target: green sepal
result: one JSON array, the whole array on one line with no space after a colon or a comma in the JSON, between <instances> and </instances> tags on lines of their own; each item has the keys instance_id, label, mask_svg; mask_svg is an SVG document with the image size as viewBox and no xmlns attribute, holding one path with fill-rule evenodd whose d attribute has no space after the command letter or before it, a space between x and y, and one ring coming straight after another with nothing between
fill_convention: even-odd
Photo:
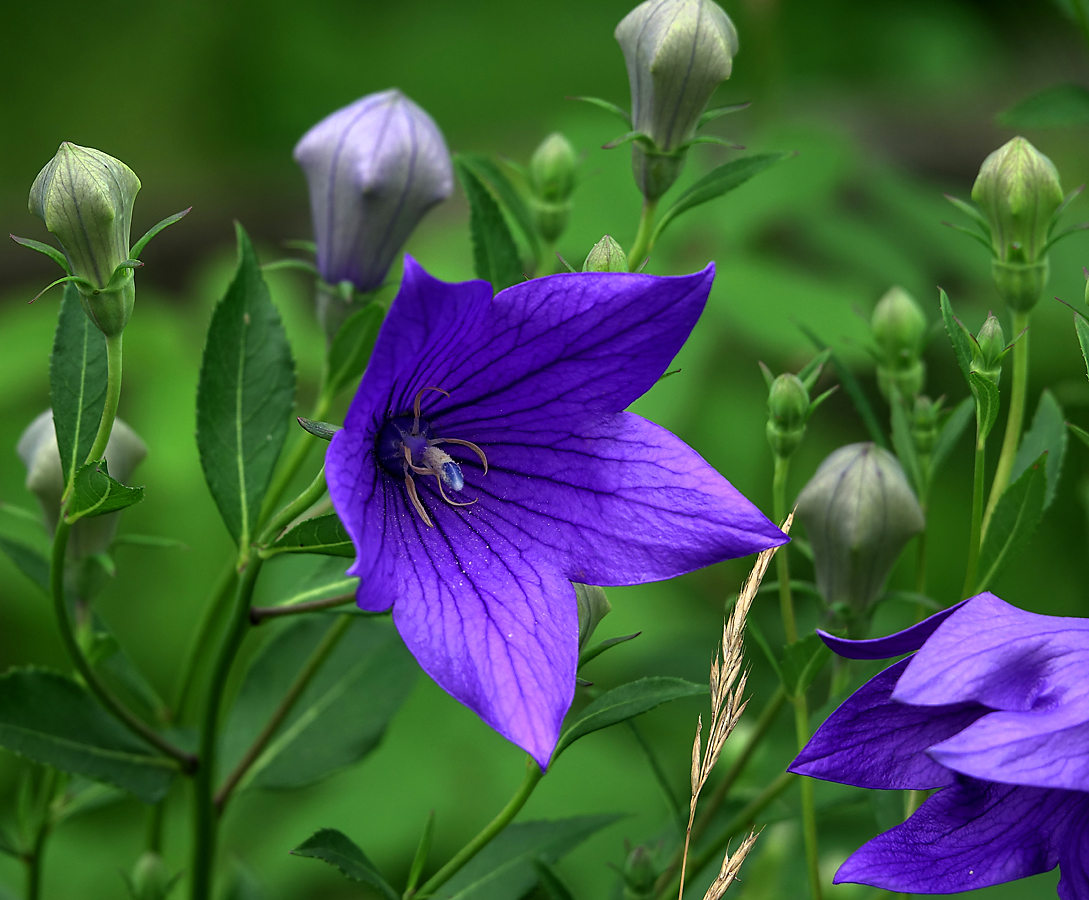
<instances>
[{"instance_id":1,"label":"green sepal","mask_svg":"<svg viewBox=\"0 0 1089 900\"><path fill-rule=\"evenodd\" d=\"M985 440L990 433L998 417L1000 401L999 389L991 380L976 372L969 372L969 381L972 392L976 400L978 432L980 440Z\"/></svg>"},{"instance_id":2,"label":"green sepal","mask_svg":"<svg viewBox=\"0 0 1089 900\"><path fill-rule=\"evenodd\" d=\"M965 234L978 242L985 247L988 251L992 251L992 245L989 239L973 230L953 223L943 221L942 224L955 231Z\"/></svg>"},{"instance_id":3,"label":"green sepal","mask_svg":"<svg viewBox=\"0 0 1089 900\"><path fill-rule=\"evenodd\" d=\"M71 275L57 279L49 284L35 295L28 303L33 303L54 287L64 284L70 283L75 285L82 286L89 292L97 290L87 279L75 275Z\"/></svg>"},{"instance_id":4,"label":"green sepal","mask_svg":"<svg viewBox=\"0 0 1089 900\"><path fill-rule=\"evenodd\" d=\"M322 829L314 834L304 842L290 851L292 855L318 859L333 866L349 879L364 883L375 889L387 900L400 900L400 895L385 879L363 851L343 833L334 829Z\"/></svg>"},{"instance_id":5,"label":"green sepal","mask_svg":"<svg viewBox=\"0 0 1089 900\"><path fill-rule=\"evenodd\" d=\"M1071 423L1067 422L1065 426L1089 448L1089 432Z\"/></svg>"},{"instance_id":6,"label":"green sepal","mask_svg":"<svg viewBox=\"0 0 1089 900\"><path fill-rule=\"evenodd\" d=\"M324 441L331 441L335 434L343 428L334 424L310 419L300 416L295 418L300 426L310 434Z\"/></svg>"},{"instance_id":7,"label":"green sepal","mask_svg":"<svg viewBox=\"0 0 1089 900\"><path fill-rule=\"evenodd\" d=\"M531 250L535 255L540 241L533 214L501 169L489 158L480 154L458 154L456 159L472 170L479 179L488 183L521 231Z\"/></svg>"},{"instance_id":8,"label":"green sepal","mask_svg":"<svg viewBox=\"0 0 1089 900\"><path fill-rule=\"evenodd\" d=\"M642 631L607 639L587 648L580 654L577 665L577 670L581 668L592 660L611 648L634 639L640 636Z\"/></svg>"},{"instance_id":9,"label":"green sepal","mask_svg":"<svg viewBox=\"0 0 1089 900\"><path fill-rule=\"evenodd\" d=\"M697 126L697 130L703 127L712 121L722 116L747 109L751 104L751 100L739 103L715 108L704 111L700 117Z\"/></svg>"},{"instance_id":10,"label":"green sepal","mask_svg":"<svg viewBox=\"0 0 1089 900\"><path fill-rule=\"evenodd\" d=\"M63 253L55 247L33 239L23 238L9 233L10 238L19 245L32 249L44 254L49 257L55 262L69 275L73 274L67 259Z\"/></svg>"},{"instance_id":11,"label":"green sepal","mask_svg":"<svg viewBox=\"0 0 1089 900\"><path fill-rule=\"evenodd\" d=\"M186 209L165 218L155 225L144 234L131 249L129 254L132 259L138 260L140 255L152 238L153 238L168 226L175 223L180 220L191 211L192 207Z\"/></svg>"},{"instance_id":12,"label":"green sepal","mask_svg":"<svg viewBox=\"0 0 1089 900\"><path fill-rule=\"evenodd\" d=\"M953 347L958 364L966 381L970 383L969 377L971 369L973 340L969 332L954 315L951 304L945 291L939 288L940 294L940 305L943 321Z\"/></svg>"},{"instance_id":13,"label":"green sepal","mask_svg":"<svg viewBox=\"0 0 1089 900\"><path fill-rule=\"evenodd\" d=\"M1056 210L1049 225L1047 236L1050 238L1061 216L1070 205L1085 189L1085 185L1083 184L1067 193L1062 202Z\"/></svg>"},{"instance_id":14,"label":"green sepal","mask_svg":"<svg viewBox=\"0 0 1089 900\"><path fill-rule=\"evenodd\" d=\"M385 316L385 307L373 302L351 314L343 323L331 343L326 363L325 391L328 397L335 397L345 388L354 384L364 372L372 354L378 333Z\"/></svg>"},{"instance_id":15,"label":"green sepal","mask_svg":"<svg viewBox=\"0 0 1089 900\"><path fill-rule=\"evenodd\" d=\"M980 576L975 589L975 594L985 590L1008 564L1011 559L1032 537L1043 514L1047 488L1047 454L1044 453L1012 483L1001 496L991 517L980 551L979 570Z\"/></svg>"},{"instance_id":16,"label":"green sepal","mask_svg":"<svg viewBox=\"0 0 1089 900\"><path fill-rule=\"evenodd\" d=\"M621 107L615 104L600 98L585 96L568 96L566 99L574 100L588 103L614 115L630 126L631 124L631 117L629 113Z\"/></svg>"},{"instance_id":17,"label":"green sepal","mask_svg":"<svg viewBox=\"0 0 1089 900\"><path fill-rule=\"evenodd\" d=\"M419 882L429 855L434 833L435 823L435 812L432 808L429 814L419 841L410 869L405 889L405 895L413 893Z\"/></svg>"},{"instance_id":18,"label":"green sepal","mask_svg":"<svg viewBox=\"0 0 1089 900\"><path fill-rule=\"evenodd\" d=\"M641 132L635 131L630 131L602 145L601 149L610 150L631 142L639 143L643 147L652 152L656 152L657 148L652 139L648 136Z\"/></svg>"},{"instance_id":19,"label":"green sepal","mask_svg":"<svg viewBox=\"0 0 1089 900\"><path fill-rule=\"evenodd\" d=\"M980 233L985 239L987 247L993 251L991 243L991 229L990 224L982 212L975 204L960 199L949 194L944 194L945 198L959 210L971 219L980 229Z\"/></svg>"},{"instance_id":20,"label":"green sepal","mask_svg":"<svg viewBox=\"0 0 1089 900\"><path fill-rule=\"evenodd\" d=\"M1072 226L1050 237L1043 246L1040 251L1041 256L1047 253L1056 243L1064 238L1085 230L1089 229L1089 222L1084 222Z\"/></svg>"},{"instance_id":21,"label":"green sepal","mask_svg":"<svg viewBox=\"0 0 1089 900\"><path fill-rule=\"evenodd\" d=\"M785 647L779 666L783 687L788 696L796 699L803 695L831 655L831 651L816 633L810 633L803 638Z\"/></svg>"},{"instance_id":22,"label":"green sepal","mask_svg":"<svg viewBox=\"0 0 1089 900\"><path fill-rule=\"evenodd\" d=\"M283 270L295 270L302 271L308 274L318 276L319 274L317 267L309 261L289 258L286 258L261 265L261 270L265 273Z\"/></svg>"},{"instance_id":23,"label":"green sepal","mask_svg":"<svg viewBox=\"0 0 1089 900\"><path fill-rule=\"evenodd\" d=\"M312 255L316 256L317 250L316 242L311 240L297 239L288 239L281 242L284 249L297 250L310 253Z\"/></svg>"},{"instance_id":24,"label":"green sepal","mask_svg":"<svg viewBox=\"0 0 1089 900\"><path fill-rule=\"evenodd\" d=\"M737 143L728 139L713 135L700 135L689 139L680 144L674 152L685 151L696 145L709 144L719 146L738 151L746 149L745 146Z\"/></svg>"},{"instance_id":25,"label":"green sepal","mask_svg":"<svg viewBox=\"0 0 1089 900\"><path fill-rule=\"evenodd\" d=\"M474 269L477 276L489 282L496 293L523 280L524 276L522 262L516 245L497 202L473 172L465 164L455 161L455 170L465 191L470 207L470 230L473 248Z\"/></svg>"},{"instance_id":26,"label":"green sepal","mask_svg":"<svg viewBox=\"0 0 1089 900\"><path fill-rule=\"evenodd\" d=\"M123 509L142 501L144 494L144 488L126 486L109 476L105 460L89 462L77 470L73 483L71 494L65 507L64 521L70 525L83 518L90 518Z\"/></svg>"},{"instance_id":27,"label":"green sepal","mask_svg":"<svg viewBox=\"0 0 1089 900\"><path fill-rule=\"evenodd\" d=\"M825 348L797 373L797 377L801 380L808 391L812 391L823 370L824 365L828 362L832 355L831 348ZM770 389L771 382L767 383Z\"/></svg>"},{"instance_id":28,"label":"green sepal","mask_svg":"<svg viewBox=\"0 0 1089 900\"><path fill-rule=\"evenodd\" d=\"M355 558L356 551L351 539L337 515L333 513L305 520L292 528L260 554L264 559L282 552L300 553L311 553L349 558Z\"/></svg>"}]
</instances>

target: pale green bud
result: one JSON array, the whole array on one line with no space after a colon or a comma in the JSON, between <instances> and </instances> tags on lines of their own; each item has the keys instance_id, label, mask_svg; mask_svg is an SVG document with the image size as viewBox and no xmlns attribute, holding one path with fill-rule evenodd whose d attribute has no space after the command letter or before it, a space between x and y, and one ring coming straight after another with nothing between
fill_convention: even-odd
<instances>
[{"instance_id":1,"label":"pale green bud","mask_svg":"<svg viewBox=\"0 0 1089 900\"><path fill-rule=\"evenodd\" d=\"M135 173L123 163L100 151L65 142L35 180L30 193L29 210L43 220L48 230L58 238L73 275L82 280L77 283L85 310L106 335L119 334L130 317L134 298L131 269L117 270L129 257L131 216L136 195L142 185Z\"/></svg>"},{"instance_id":2,"label":"pale green bud","mask_svg":"<svg viewBox=\"0 0 1089 900\"><path fill-rule=\"evenodd\" d=\"M768 402L769 417L766 427L766 435L775 457L790 457L804 436L806 422L809 416L810 402L809 394L803 382L794 374L784 373L775 378L769 391Z\"/></svg>"},{"instance_id":3,"label":"pale green bud","mask_svg":"<svg viewBox=\"0 0 1089 900\"><path fill-rule=\"evenodd\" d=\"M603 619L611 610L611 606L603 589L598 586L573 583L575 589L578 613L579 629L579 651L583 650L589 641L597 627Z\"/></svg>"},{"instance_id":4,"label":"pale green bud","mask_svg":"<svg viewBox=\"0 0 1089 900\"><path fill-rule=\"evenodd\" d=\"M609 235L605 235L600 241L596 243L587 256L582 267L582 272L606 272L619 273L628 271L628 261L625 253L620 245Z\"/></svg>"},{"instance_id":5,"label":"pale green bud","mask_svg":"<svg viewBox=\"0 0 1089 900\"><path fill-rule=\"evenodd\" d=\"M552 244L558 239L566 228L570 211L569 198L575 186L575 175L578 162L576 151L567 139L559 132L553 132L544 139L532 156L528 171L538 229L546 243Z\"/></svg>"},{"instance_id":6,"label":"pale green bud","mask_svg":"<svg viewBox=\"0 0 1089 900\"><path fill-rule=\"evenodd\" d=\"M843 446L827 457L797 499L797 516L808 532L814 559L818 589L830 606L843 608L854 631L865 621L870 607L880 597L889 573L907 541L924 528L924 515L896 457L871 442Z\"/></svg>"},{"instance_id":7,"label":"pale green bud","mask_svg":"<svg viewBox=\"0 0 1089 900\"><path fill-rule=\"evenodd\" d=\"M931 453L936 443L940 431L939 422L941 411L941 400L935 401L924 395L917 395L913 406L911 422L911 433L916 450L919 455L925 456Z\"/></svg>"},{"instance_id":8,"label":"pale green bud","mask_svg":"<svg viewBox=\"0 0 1089 900\"><path fill-rule=\"evenodd\" d=\"M147 851L138 860L128 880L131 897L135 900L167 900L178 880L178 876L171 876L162 857L153 851Z\"/></svg>"},{"instance_id":9,"label":"pale green bud","mask_svg":"<svg viewBox=\"0 0 1089 900\"><path fill-rule=\"evenodd\" d=\"M628 852L621 873L624 884L622 896L625 900L651 900L655 895L655 884L663 869L658 858L659 853L640 844Z\"/></svg>"},{"instance_id":10,"label":"pale green bud","mask_svg":"<svg viewBox=\"0 0 1089 900\"><path fill-rule=\"evenodd\" d=\"M909 400L922 389L925 377L925 366L920 358L928 329L926 317L919 305L909 293L897 286L890 289L879 301L874 310L871 321L871 334L877 349L878 360L877 367L878 384L883 395L891 402L894 388L901 397Z\"/></svg>"},{"instance_id":11,"label":"pale green bud","mask_svg":"<svg viewBox=\"0 0 1089 900\"><path fill-rule=\"evenodd\" d=\"M996 384L1000 381L1001 363L1006 350L1004 334L1000 322L990 313L976 336L972 346L972 360L970 364L971 371L979 373Z\"/></svg>"}]
</instances>

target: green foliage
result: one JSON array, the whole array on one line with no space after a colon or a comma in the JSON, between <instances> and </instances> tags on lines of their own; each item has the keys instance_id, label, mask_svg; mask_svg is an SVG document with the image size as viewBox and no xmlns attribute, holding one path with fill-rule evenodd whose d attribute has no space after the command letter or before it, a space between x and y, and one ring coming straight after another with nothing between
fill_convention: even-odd
<instances>
[{"instance_id":1,"label":"green foliage","mask_svg":"<svg viewBox=\"0 0 1089 900\"><path fill-rule=\"evenodd\" d=\"M102 709L85 688L70 678L48 669L15 669L0 677L0 746L37 762L113 784L134 794L146 803L155 803L164 796L177 769L172 761L152 753Z\"/></svg>"},{"instance_id":2,"label":"green foliage","mask_svg":"<svg viewBox=\"0 0 1089 900\"><path fill-rule=\"evenodd\" d=\"M326 364L327 370L325 389L329 396L336 396L345 388L351 386L363 373L369 361L385 312L383 307L375 303L370 303L347 318L332 341Z\"/></svg>"},{"instance_id":3,"label":"green foliage","mask_svg":"<svg viewBox=\"0 0 1089 900\"><path fill-rule=\"evenodd\" d=\"M213 314L204 351L197 396L197 442L205 478L230 534L243 547L251 538L264 495L285 438L294 401L295 380L294 363L280 317L272 303L251 243L241 225L237 226L239 261L234 279Z\"/></svg>"},{"instance_id":4,"label":"green foliage","mask_svg":"<svg viewBox=\"0 0 1089 900\"><path fill-rule=\"evenodd\" d=\"M77 470L73 484L70 498L65 509L65 521L71 524L83 518L91 518L126 508L143 500L144 488L126 486L109 476L105 460L86 463Z\"/></svg>"},{"instance_id":5,"label":"green foliage","mask_svg":"<svg viewBox=\"0 0 1089 900\"><path fill-rule=\"evenodd\" d=\"M975 408L975 399L970 396L960 402L951 413L939 433L931 455L931 470L932 476L939 470L961 438L972 419Z\"/></svg>"},{"instance_id":6,"label":"green foliage","mask_svg":"<svg viewBox=\"0 0 1089 900\"><path fill-rule=\"evenodd\" d=\"M455 170L461 182L470 206L470 230L473 249L474 267L477 277L488 281L496 292L523 280L523 266L518 250L498 204L471 169L459 160L455 160Z\"/></svg>"},{"instance_id":7,"label":"green foliage","mask_svg":"<svg viewBox=\"0 0 1089 900\"><path fill-rule=\"evenodd\" d=\"M603 640L592 646L585 649L579 656L578 665L579 669L601 654L615 646L629 641L639 636L642 632L637 632L631 634L619 636Z\"/></svg>"},{"instance_id":8,"label":"green foliage","mask_svg":"<svg viewBox=\"0 0 1089 900\"><path fill-rule=\"evenodd\" d=\"M924 497L927 486L924 482L922 471L912 432L908 414L898 396L894 396L891 403L891 432L893 447L911 486L917 497Z\"/></svg>"},{"instance_id":9,"label":"green foliage","mask_svg":"<svg viewBox=\"0 0 1089 900\"><path fill-rule=\"evenodd\" d=\"M293 855L318 859L336 867L348 878L370 885L388 900L400 900L400 896L384 878L362 850L340 831L333 829L321 829L303 843L290 851Z\"/></svg>"},{"instance_id":10,"label":"green foliage","mask_svg":"<svg viewBox=\"0 0 1089 900\"><path fill-rule=\"evenodd\" d=\"M532 212L499 166L486 156L479 154L458 154L457 161L471 172L479 181L487 183L495 193L522 233L532 253L536 254L539 243L539 237Z\"/></svg>"},{"instance_id":11,"label":"green foliage","mask_svg":"<svg viewBox=\"0 0 1089 900\"><path fill-rule=\"evenodd\" d=\"M1027 97L999 115L999 122L1008 128L1021 129L1048 128L1067 128L1089 124L1089 90L1078 84L1061 84L1049 87Z\"/></svg>"},{"instance_id":12,"label":"green foliage","mask_svg":"<svg viewBox=\"0 0 1089 900\"><path fill-rule=\"evenodd\" d=\"M550 900L574 900L573 895L555 872L553 868L541 859L534 859L533 865L538 877L541 889Z\"/></svg>"},{"instance_id":13,"label":"green foliage","mask_svg":"<svg viewBox=\"0 0 1089 900\"><path fill-rule=\"evenodd\" d=\"M831 651L816 633L810 633L803 638L785 647L779 666L783 686L788 696L799 697L806 691L831 655Z\"/></svg>"},{"instance_id":14,"label":"green foliage","mask_svg":"<svg viewBox=\"0 0 1089 900\"><path fill-rule=\"evenodd\" d=\"M410 869L406 887L406 893L414 891L418 884L429 855L433 839L435 824L435 814L433 809L429 814L418 844Z\"/></svg>"},{"instance_id":15,"label":"green foliage","mask_svg":"<svg viewBox=\"0 0 1089 900\"><path fill-rule=\"evenodd\" d=\"M655 676L641 679L610 690L589 704L580 712L574 715L561 734L552 758L553 762L572 744L581 737L639 715L667 702L685 697L696 696L709 692L707 686L692 683L680 678L664 676Z\"/></svg>"},{"instance_id":16,"label":"green foliage","mask_svg":"<svg viewBox=\"0 0 1089 900\"><path fill-rule=\"evenodd\" d=\"M291 788L318 781L364 758L378 745L390 721L414 687L419 668L390 623L371 617L356 618L268 745L238 787ZM224 763L232 765L253 742L327 632L333 620L327 615L312 615L293 620L263 648L248 669L224 732Z\"/></svg>"},{"instance_id":17,"label":"green foliage","mask_svg":"<svg viewBox=\"0 0 1089 900\"><path fill-rule=\"evenodd\" d=\"M972 358L972 339L966 329L956 318L953 312L952 306L945 291L940 289L940 304L943 321L953 347L957 361L966 381L969 381Z\"/></svg>"},{"instance_id":18,"label":"green foliage","mask_svg":"<svg viewBox=\"0 0 1089 900\"><path fill-rule=\"evenodd\" d=\"M978 427L980 439L985 439L990 433L998 417L1000 402L999 388L991 380L976 372L969 372L969 383L976 401Z\"/></svg>"},{"instance_id":19,"label":"green foliage","mask_svg":"<svg viewBox=\"0 0 1089 900\"><path fill-rule=\"evenodd\" d=\"M140 255L149 242L162 231L169 226L179 221L183 218L191 211L191 207L169 216L160 221L145 233L136 243L131 249L129 253L130 259L134 261L138 260Z\"/></svg>"},{"instance_id":20,"label":"green foliage","mask_svg":"<svg viewBox=\"0 0 1089 900\"><path fill-rule=\"evenodd\" d=\"M70 283L64 290L50 363L50 398L65 484L70 484L92 447L105 403L107 383L107 362L105 337L83 310L78 289Z\"/></svg>"},{"instance_id":21,"label":"green foliage","mask_svg":"<svg viewBox=\"0 0 1089 900\"><path fill-rule=\"evenodd\" d=\"M976 588L977 593L986 589L1006 567L1014 555L1022 549L1032 537L1044 511L1048 479L1046 473L1048 458L1046 452L1036 460L1004 492L995 508L980 550L979 577Z\"/></svg>"},{"instance_id":22,"label":"green foliage","mask_svg":"<svg viewBox=\"0 0 1089 900\"><path fill-rule=\"evenodd\" d=\"M882 448L889 449L888 440L859 382L845 362L814 332L805 326L799 326L801 330L820 352L822 357L826 352L839 381L863 422L872 441Z\"/></svg>"},{"instance_id":23,"label":"green foliage","mask_svg":"<svg viewBox=\"0 0 1089 900\"><path fill-rule=\"evenodd\" d=\"M267 555L271 555L278 552L310 553L351 558L356 556L354 545L336 513L326 515L305 520L294 527L272 544Z\"/></svg>"},{"instance_id":24,"label":"green foliage","mask_svg":"<svg viewBox=\"0 0 1089 900\"><path fill-rule=\"evenodd\" d=\"M44 593L48 594L50 590L49 581L49 560L35 549L20 541L14 540L0 535L0 548L24 575L37 585Z\"/></svg>"},{"instance_id":25,"label":"green foliage","mask_svg":"<svg viewBox=\"0 0 1089 900\"><path fill-rule=\"evenodd\" d=\"M1046 477L1046 490L1043 509L1048 509L1054 500L1060 478L1067 445L1067 432L1062 408L1049 389L1044 389L1041 394L1031 426L1024 434L1011 470L1010 480L1014 481L1043 455L1047 453Z\"/></svg>"}]
</instances>

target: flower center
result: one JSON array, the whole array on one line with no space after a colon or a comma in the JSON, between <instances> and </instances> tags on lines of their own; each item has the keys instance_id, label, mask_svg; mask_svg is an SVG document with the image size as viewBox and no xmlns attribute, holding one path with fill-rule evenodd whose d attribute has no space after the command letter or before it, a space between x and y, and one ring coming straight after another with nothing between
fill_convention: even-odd
<instances>
[{"instance_id":1,"label":"flower center","mask_svg":"<svg viewBox=\"0 0 1089 900\"><path fill-rule=\"evenodd\" d=\"M487 457L478 445L467 440L435 437L432 426L421 418L420 404L422 395L429 390L449 395L446 391L435 387L424 387L415 396L412 415L397 416L387 420L379 430L375 445L378 461L384 470L405 480L406 488L414 508L426 525L433 526L432 520L421 502L413 475L434 476L441 498L450 506L469 506L478 501L460 502L448 498L443 485L455 492L461 492L465 485L464 475L459 464L438 446L442 444L454 444L468 447L480 458L486 475L488 467Z\"/></svg>"}]
</instances>

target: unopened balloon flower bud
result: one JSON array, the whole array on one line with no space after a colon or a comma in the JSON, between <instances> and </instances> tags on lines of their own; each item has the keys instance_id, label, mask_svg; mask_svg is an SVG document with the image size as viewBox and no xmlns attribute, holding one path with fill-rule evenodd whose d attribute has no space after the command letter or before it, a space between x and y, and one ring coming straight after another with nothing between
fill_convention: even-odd
<instances>
[{"instance_id":1,"label":"unopened balloon flower bud","mask_svg":"<svg viewBox=\"0 0 1089 900\"><path fill-rule=\"evenodd\" d=\"M318 273L328 286L348 282L357 292L370 292L382 284L394 259L424 214L453 191L453 168L443 134L428 114L396 89L369 95L329 115L306 133L294 148L294 157L306 176L310 197ZM333 335L349 311L331 302L324 324L328 335Z\"/></svg>"},{"instance_id":2,"label":"unopened balloon flower bud","mask_svg":"<svg viewBox=\"0 0 1089 900\"><path fill-rule=\"evenodd\" d=\"M37 496L49 531L54 532L59 519L62 499L66 485L51 409L40 414L25 430L17 443L17 452L27 469L26 488ZM118 418L114 423L105 454L108 471L113 478L125 484L147 453L146 445L129 425ZM68 544L68 555L76 560L106 552L119 524L120 511L99 516L79 519L72 527Z\"/></svg>"},{"instance_id":3,"label":"unopened balloon flower bud","mask_svg":"<svg viewBox=\"0 0 1089 900\"><path fill-rule=\"evenodd\" d=\"M609 235L605 235L600 241L596 243L587 256L582 267L582 272L601 272L620 273L629 271L627 257L621 246Z\"/></svg>"},{"instance_id":4,"label":"unopened balloon flower bud","mask_svg":"<svg viewBox=\"0 0 1089 900\"><path fill-rule=\"evenodd\" d=\"M1029 311L1039 299L1048 278L1048 264L1045 250L1053 220L1064 201L1059 175L1053 163L1024 138L1016 136L986 158L973 187L972 198L981 209L989 225L994 256L992 267L996 288L1014 311Z\"/></svg>"},{"instance_id":5,"label":"unopened balloon flower bud","mask_svg":"<svg viewBox=\"0 0 1089 900\"><path fill-rule=\"evenodd\" d=\"M578 611L579 631L579 647L580 651L584 649L597 627L605 616L611 611L611 606L603 589L599 586L574 583Z\"/></svg>"},{"instance_id":6,"label":"unopened balloon flower bud","mask_svg":"<svg viewBox=\"0 0 1089 900\"><path fill-rule=\"evenodd\" d=\"M71 275L76 277L83 307L98 327L107 335L120 334L131 315L135 294L131 267L122 266L129 258L130 225L135 198L141 186L140 180L127 165L101 151L64 142L35 180L30 193L29 210L43 220L47 228L60 241Z\"/></svg>"},{"instance_id":7,"label":"unopened balloon flower bud","mask_svg":"<svg viewBox=\"0 0 1089 900\"><path fill-rule=\"evenodd\" d=\"M913 297L900 287L892 287L878 302L871 319L871 333L876 349L878 385L884 397L892 401L894 391L908 401L922 389L925 377L925 364L920 360L928 329L926 316Z\"/></svg>"},{"instance_id":8,"label":"unopened balloon flower bud","mask_svg":"<svg viewBox=\"0 0 1089 900\"><path fill-rule=\"evenodd\" d=\"M624 863L621 873L624 884L622 896L626 900L651 900L655 895L655 884L662 871L657 852L640 844L629 851Z\"/></svg>"},{"instance_id":9,"label":"unopened balloon flower bud","mask_svg":"<svg viewBox=\"0 0 1089 900\"><path fill-rule=\"evenodd\" d=\"M768 409L769 415L766 430L767 438L776 457L787 457L791 455L803 438L811 404L808 390L798 376L786 372L775 378L769 390L768 401Z\"/></svg>"},{"instance_id":10,"label":"unopened balloon flower bud","mask_svg":"<svg viewBox=\"0 0 1089 900\"><path fill-rule=\"evenodd\" d=\"M161 856L153 851L147 851L139 858L127 880L133 900L167 900L179 880L177 876L171 876L170 872Z\"/></svg>"},{"instance_id":11,"label":"unopened balloon flower bud","mask_svg":"<svg viewBox=\"0 0 1089 900\"><path fill-rule=\"evenodd\" d=\"M993 314L989 314L973 341L972 350L971 371L979 373L996 384L1000 383L1001 363L1007 349L1001 324Z\"/></svg>"},{"instance_id":12,"label":"unopened balloon flower bud","mask_svg":"<svg viewBox=\"0 0 1089 900\"><path fill-rule=\"evenodd\" d=\"M921 456L929 455L933 450L938 438L942 403L941 399L935 401L924 395L918 395L915 399L911 419L911 433L916 451Z\"/></svg>"},{"instance_id":13,"label":"unopened balloon flower bud","mask_svg":"<svg viewBox=\"0 0 1089 900\"><path fill-rule=\"evenodd\" d=\"M545 138L535 151L531 159L528 172L538 230L546 243L553 244L565 230L570 212L570 196L576 183L577 154L568 140L560 132L554 132Z\"/></svg>"},{"instance_id":14,"label":"unopened balloon flower bud","mask_svg":"<svg viewBox=\"0 0 1089 900\"><path fill-rule=\"evenodd\" d=\"M716 88L731 75L733 58L738 50L738 34L728 15L712 0L647 0L629 13L619 24L614 32L625 58L632 95L632 129L650 142L633 142L633 168L637 183L648 200L655 200L667 190L679 174L687 143L694 135L704 109Z\"/></svg>"},{"instance_id":15,"label":"unopened balloon flower bud","mask_svg":"<svg viewBox=\"0 0 1089 900\"><path fill-rule=\"evenodd\" d=\"M864 628L868 611L882 593L890 571L907 541L924 528L924 515L898 461L892 454L872 443L858 443L841 447L827 457L797 499L797 516L807 530L812 548L818 588L828 605L845 611L850 629Z\"/></svg>"}]
</instances>

